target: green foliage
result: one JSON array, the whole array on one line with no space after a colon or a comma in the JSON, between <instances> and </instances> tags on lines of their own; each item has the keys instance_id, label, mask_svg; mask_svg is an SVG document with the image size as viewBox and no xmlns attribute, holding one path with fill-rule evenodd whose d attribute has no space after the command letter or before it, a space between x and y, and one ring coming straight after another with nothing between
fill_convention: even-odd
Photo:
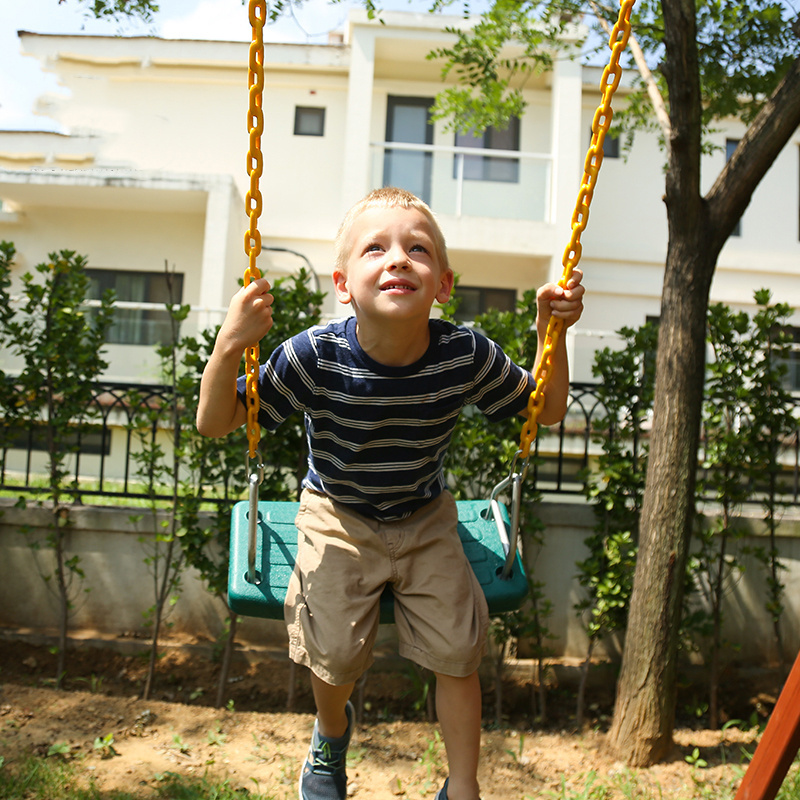
<instances>
[{"instance_id":1,"label":"green foliage","mask_svg":"<svg viewBox=\"0 0 800 800\"><path fill-rule=\"evenodd\" d=\"M708 338L714 355L708 364L703 409L704 448L697 497L710 499L720 511L711 524L699 526L687 569L687 595L681 629L687 641L707 640L713 676L717 674L722 645L722 610L724 596L744 568L744 556L755 556L766 570L768 590L766 606L774 620L778 652L783 649L778 622L783 609L781 569L774 537L768 547L743 547L739 542L744 533L736 518L743 503L761 501L768 530L773 537L779 521L782 465L781 455L797 428L792 395L783 385L790 344L786 326L791 310L786 304L771 305L769 292L762 290L754 294L759 309L753 317L720 304L709 307ZM625 343L621 350L602 349L595 354L594 375L599 378L598 394L605 412L595 425L595 442L603 449L594 471L587 476L587 495L594 503L597 522L593 535L585 541L590 554L578 564L578 578L587 595L575 607L584 617L591 652L593 640L625 627L633 576L646 469L648 424L652 410L657 329L650 324L635 331L626 327L619 332ZM703 705L716 725L716 678L712 677L711 701Z\"/></svg>"},{"instance_id":2,"label":"green foliage","mask_svg":"<svg viewBox=\"0 0 800 800\"><path fill-rule=\"evenodd\" d=\"M231 505L245 494L247 483L247 445L244 428L223 439L204 438L196 431L195 422L202 374L214 347L217 331L203 331L198 338L180 336L180 326L188 313L188 307L169 307L172 324L172 341L158 347L165 379L171 390L164 405L137 404L141 410L131 425L141 443L137 457L139 474L151 488L172 486L173 499L162 525L148 541L147 562L153 573L157 601L146 614L153 626L154 646L151 656L151 670L155 668L155 648L160 627L177 599L182 571L187 565L196 569L211 591L224 600L227 589ZM295 500L306 468L306 442L302 419L290 419L274 433L263 436L264 475L259 494L274 500ZM319 322L323 295L308 288L309 276L305 268L291 277L277 280L273 289L276 300L274 326L260 344L262 362L281 341ZM211 499L215 509L209 521L201 523L201 511ZM233 619L228 629L228 638L234 635L235 627ZM163 505L153 498L153 514Z\"/></svg>"},{"instance_id":3,"label":"green foliage","mask_svg":"<svg viewBox=\"0 0 800 800\"><path fill-rule=\"evenodd\" d=\"M107 19L119 21L129 18L139 19L145 22L153 21L153 15L159 11L159 5L149 0L73 0L75 4L83 7L87 16L91 16L97 19ZM70 0L58 0L59 5Z\"/></svg>"},{"instance_id":4,"label":"green foliage","mask_svg":"<svg viewBox=\"0 0 800 800\"><path fill-rule=\"evenodd\" d=\"M64 658L69 615L85 577L78 554L69 555L67 549L71 520L65 497L79 496L77 478L71 478L67 463L79 452L81 435L86 431L90 420L94 381L108 365L102 354L106 333L112 321L114 297L109 293L104 295L97 308L89 310L84 306L89 284L85 271L87 259L67 250L51 253L48 262L37 265L34 272L21 275L23 304L17 308L8 303L10 272L15 252L13 245L4 242L0 247L0 291L6 304L0 318L0 340L11 354L19 359L22 366L20 374L11 381L4 376L2 393L4 428L20 426L41 430L45 439L48 477L46 489L38 505L47 504L52 513L43 544L52 552L53 567L40 567L42 577L55 593L58 602L59 654L56 675L59 686L64 672ZM41 549L41 542L31 542L35 553Z\"/></svg>"},{"instance_id":5,"label":"green foliage","mask_svg":"<svg viewBox=\"0 0 800 800\"><path fill-rule=\"evenodd\" d=\"M460 418L453 435L446 462L448 484L457 499L487 498L494 487L507 475L519 442L522 420L516 417L499 422L489 422L482 413L467 408ZM515 363L532 367L537 345L536 330L536 292L532 290L525 293L514 312L500 312L493 310L475 318L474 326L500 345ZM457 320L457 289L454 298L443 310L443 317L452 321ZM523 508L529 508L537 498L528 494Z\"/></svg>"},{"instance_id":6,"label":"green foliage","mask_svg":"<svg viewBox=\"0 0 800 800\"><path fill-rule=\"evenodd\" d=\"M106 293L97 308L90 311L83 306L88 290L88 279L85 274L86 258L69 251L49 254L50 261L36 266L37 275L27 273L22 276L23 303L21 308L4 321L4 338L11 354L21 359L23 367L16 381L16 401L5 408L7 422L14 424L20 419L33 426L38 417L43 420L47 444L50 498L57 504L68 489L77 490L76 484L67 485L68 471L65 466L68 455L77 451L76 436L84 430L93 390L92 383L108 365L102 355L106 334L113 316L113 295Z\"/></svg>"},{"instance_id":7,"label":"green foliage","mask_svg":"<svg viewBox=\"0 0 800 800\"><path fill-rule=\"evenodd\" d=\"M596 353L592 374L599 379L597 392L605 413L595 422L594 441L602 448L595 470L587 476L587 498L593 502L597 522L593 533L585 542L589 552L586 559L578 563L578 579L587 594L575 607L582 616L590 642L625 627L633 579L642 500L644 492L647 449L645 433L652 411L657 327L650 322L637 329L623 328L620 332L626 346L620 350L605 348Z\"/></svg>"},{"instance_id":8,"label":"green foliage","mask_svg":"<svg viewBox=\"0 0 800 800\"><path fill-rule=\"evenodd\" d=\"M525 105L519 84L530 76L552 68L553 50L545 45L554 43L563 24L552 25L554 17L544 25L530 14L537 4L520 3L515 0L495 0L474 28L446 28L457 39L454 45L435 50L428 55L429 59L446 60L442 70L442 81L455 76L457 85L444 89L437 98L433 111L434 119L450 119L448 127L463 133L482 130L489 126L505 130L511 118L521 116ZM504 46L513 39L515 45L525 50L523 55L512 58L503 53Z\"/></svg>"},{"instance_id":9,"label":"green foliage","mask_svg":"<svg viewBox=\"0 0 800 800\"><path fill-rule=\"evenodd\" d=\"M590 30L584 46L584 55L594 64L605 64L610 56L607 30L601 27L598 14L612 27L617 19L619 4L594 4L557 0L548 2L495 0L482 12L479 23L467 31L455 29L456 45L436 50L430 57L445 60L442 76L455 75L459 85L442 91L434 108L437 118L450 118L450 126L460 131L481 130L490 125L504 127L511 115L521 115L524 105L521 88L527 76L549 68L556 57L573 57L576 53L572 38L562 36L567 25L580 19ZM716 121L736 115L748 125L787 70L790 63L800 55L800 41L793 31L792 20L797 15L790 5L772 0L743 3L739 0L705 1L697 3L697 54L699 60L704 128L709 132ZM633 32L646 58L662 97L670 104L662 71L665 33L659 0L639 0L634 6L631 18ZM623 62L633 78L634 91L626 96L625 107L615 111L615 130L622 132L628 142L634 130L657 128L643 79L631 65L629 52L623 53ZM431 2L432 10L440 4Z\"/></svg>"},{"instance_id":10,"label":"green foliage","mask_svg":"<svg viewBox=\"0 0 800 800\"><path fill-rule=\"evenodd\" d=\"M745 124L749 124L766 98L770 95L792 61L800 54L800 45L790 23L797 13L788 5L770 0L743 3L738 0L704 0L697 3L697 54L699 61L702 97L704 102L703 120L706 127L729 116L739 116ZM664 28L660 5L656 0L646 0L636 3L632 17L634 32L651 64L658 65L663 55L664 41ZM663 82L658 80L664 96Z\"/></svg>"},{"instance_id":11,"label":"green foliage","mask_svg":"<svg viewBox=\"0 0 800 800\"><path fill-rule=\"evenodd\" d=\"M778 496L787 488L782 477L781 454L786 445L796 433L797 423L793 398L784 383L787 362L791 353L791 338L786 327L792 310L786 303L772 304L769 290L763 289L755 293L755 300L759 307L751 322L752 336L759 344L755 359L748 372L748 379L752 388L749 408L750 424L747 430L751 448L748 473L761 502L768 535L768 546L753 548L752 553L761 563L765 571L768 589L766 607L772 621L779 658L783 662L784 647L780 626L785 586L780 578L785 567L778 557L777 542L777 529L783 507Z\"/></svg>"},{"instance_id":12,"label":"green foliage","mask_svg":"<svg viewBox=\"0 0 800 800\"><path fill-rule=\"evenodd\" d=\"M498 422L491 422L477 410L468 407L461 415L454 431L445 465L449 486L456 499L488 498L496 485L507 476L518 448L522 423L521 418L513 418ZM533 657L541 660L550 652L546 642L552 637L545 623L553 608L544 595L544 583L531 578L535 550L541 543L543 525L534 511L540 495L523 486L523 499L520 512L520 535L524 548L524 557L529 575L530 597L522 609L502 615L492 621L491 635L502 651L513 641L524 640L531 645ZM475 319L474 326L500 345L507 355L518 364L532 367L537 348L536 319L536 290L528 290L523 296L514 312L491 310ZM456 288L453 299L443 308L443 318L455 321L458 316L458 293Z\"/></svg>"},{"instance_id":13,"label":"green foliage","mask_svg":"<svg viewBox=\"0 0 800 800\"><path fill-rule=\"evenodd\" d=\"M187 445L182 455L182 464L192 475L191 485L186 486L182 501L183 531L181 542L188 564L199 571L211 590L222 598L227 590L229 522L231 505L246 494L247 486L247 442L243 427L221 440L199 436L193 424L199 400L200 379L213 349L218 330L202 332L199 340L189 337L182 341L182 362L184 370L179 389L181 400L185 406ZM265 467L259 494L272 500L295 500L306 469L307 451L302 419L289 419L275 433L263 434L262 454ZM291 277L278 279L273 287L275 316L273 327L260 343L262 362L283 341L319 322L323 293L310 290L307 271L303 269ZM200 505L208 498L208 487L221 487L228 502L218 502L209 525L201 529L197 522Z\"/></svg>"},{"instance_id":14,"label":"green foliage","mask_svg":"<svg viewBox=\"0 0 800 800\"><path fill-rule=\"evenodd\" d=\"M698 493L718 503L720 514L709 523L707 518L701 518L696 537L697 545L689 563L696 585L706 602L709 618L707 633L710 643L710 725L715 728L718 723L717 697L721 654L724 643L722 639L723 600L744 568L740 553L732 545L744 536L744 531L737 523L738 513L750 494L749 486L742 480L750 449L748 438L739 430L748 410L749 388L746 381L746 371L753 358L753 348L758 345L749 337L749 318L745 312L734 312L722 304L715 304L708 309L708 338L714 357L708 365L703 410L704 453L703 472L698 482Z\"/></svg>"}]
</instances>

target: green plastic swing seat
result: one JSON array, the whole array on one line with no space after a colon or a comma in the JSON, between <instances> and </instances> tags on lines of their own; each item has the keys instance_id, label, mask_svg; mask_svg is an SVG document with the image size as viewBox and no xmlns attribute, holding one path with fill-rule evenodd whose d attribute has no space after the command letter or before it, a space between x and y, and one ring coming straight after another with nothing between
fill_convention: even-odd
<instances>
[{"instance_id":1,"label":"green plastic swing seat","mask_svg":"<svg viewBox=\"0 0 800 800\"><path fill-rule=\"evenodd\" d=\"M294 522L300 504L289 502L258 502L255 554L255 581L250 580L249 545L249 501L241 501L234 506L231 517L230 561L228 595L229 608L236 614L272 619L283 619L283 607L297 552L297 533ZM502 578L508 546L502 540L488 500L458 502L458 532L468 559L486 596L491 615L518 609L529 589L520 556L516 553L510 575ZM394 619L392 594L388 585L381 600L381 623L391 623ZM504 506L497 504L507 528L508 514Z\"/></svg>"}]
</instances>

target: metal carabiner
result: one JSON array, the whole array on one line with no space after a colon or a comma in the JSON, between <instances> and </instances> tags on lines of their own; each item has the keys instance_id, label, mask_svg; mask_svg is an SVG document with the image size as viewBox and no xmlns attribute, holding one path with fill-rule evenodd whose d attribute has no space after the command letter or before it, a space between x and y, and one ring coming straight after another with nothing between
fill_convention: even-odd
<instances>
[{"instance_id":1,"label":"metal carabiner","mask_svg":"<svg viewBox=\"0 0 800 800\"><path fill-rule=\"evenodd\" d=\"M501 574L501 579L505 580L510 577L516 556L519 537L519 525L521 498L521 486L527 474L529 458L524 459L521 471L517 472L516 467L522 451L518 450L513 458L509 475L497 484L492 491L490 498L490 504L500 540L507 556ZM510 485L511 489L510 523L507 529L496 497Z\"/></svg>"},{"instance_id":2,"label":"metal carabiner","mask_svg":"<svg viewBox=\"0 0 800 800\"><path fill-rule=\"evenodd\" d=\"M248 525L248 568L247 579L249 583L256 585L260 582L261 578L256 569L257 535L259 488L264 476L264 466L259 456L255 471L250 472L248 480L249 500ZM249 453L248 453L247 464L249 472Z\"/></svg>"}]
</instances>

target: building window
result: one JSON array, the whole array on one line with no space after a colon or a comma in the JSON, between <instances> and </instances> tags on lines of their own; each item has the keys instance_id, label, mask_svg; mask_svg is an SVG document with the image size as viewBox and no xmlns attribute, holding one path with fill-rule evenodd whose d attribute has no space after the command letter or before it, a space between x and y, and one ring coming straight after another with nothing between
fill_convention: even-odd
<instances>
[{"instance_id":1,"label":"building window","mask_svg":"<svg viewBox=\"0 0 800 800\"><path fill-rule=\"evenodd\" d=\"M86 273L90 280L88 299L99 300L107 289L114 290L117 301L136 303L159 304L162 308L115 308L114 319L105 339L110 344L143 345L150 346L171 342L172 338L172 322L169 312L163 306L182 303L183 275L175 273L126 271L106 269L87 269Z\"/></svg>"},{"instance_id":2,"label":"building window","mask_svg":"<svg viewBox=\"0 0 800 800\"><path fill-rule=\"evenodd\" d=\"M432 106L435 98L423 97L395 96L387 96L386 143L424 145L419 149L392 148L387 146L384 154L383 177L383 186L396 186L411 192L427 203L431 203L433 157L429 146L433 144Z\"/></svg>"},{"instance_id":3,"label":"building window","mask_svg":"<svg viewBox=\"0 0 800 800\"><path fill-rule=\"evenodd\" d=\"M459 162L463 160L463 179L468 180L511 182L519 182L519 160L515 158L507 158L500 156L486 156L457 154L454 161L454 177L458 177L459 169ZM470 132L466 133L456 133L455 140L456 147L493 150L519 151L520 126L518 118L514 117L509 122L508 127L502 130L490 126L481 133Z\"/></svg>"},{"instance_id":4,"label":"building window","mask_svg":"<svg viewBox=\"0 0 800 800\"><path fill-rule=\"evenodd\" d=\"M730 160L739 143L739 140L726 139L726 162ZM737 223L735 229L732 231L731 236L741 236L741 218Z\"/></svg>"},{"instance_id":5,"label":"building window","mask_svg":"<svg viewBox=\"0 0 800 800\"><path fill-rule=\"evenodd\" d=\"M504 311L514 311L516 307L516 301L517 297L516 290L484 287L475 287L458 285L454 293L459 302L457 314L459 319L466 320L473 320L478 316L491 310Z\"/></svg>"},{"instance_id":6,"label":"building window","mask_svg":"<svg viewBox=\"0 0 800 800\"><path fill-rule=\"evenodd\" d=\"M781 361L786 367L786 372L782 379L782 383L787 390L794 392L800 392L800 327L789 326L785 329L791 338L793 343L791 351L787 359Z\"/></svg>"},{"instance_id":7,"label":"building window","mask_svg":"<svg viewBox=\"0 0 800 800\"><path fill-rule=\"evenodd\" d=\"M295 109L294 134L304 136L324 136L325 114L325 107L307 107L297 106Z\"/></svg>"}]
</instances>

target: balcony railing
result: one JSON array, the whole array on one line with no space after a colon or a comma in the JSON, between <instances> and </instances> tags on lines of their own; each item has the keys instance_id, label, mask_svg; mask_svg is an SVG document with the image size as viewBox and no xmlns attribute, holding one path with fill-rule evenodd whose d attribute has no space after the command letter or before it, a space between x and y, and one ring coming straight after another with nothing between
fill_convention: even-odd
<instances>
[{"instance_id":1,"label":"balcony railing","mask_svg":"<svg viewBox=\"0 0 800 800\"><path fill-rule=\"evenodd\" d=\"M413 192L426 201L438 214L533 221L548 223L552 221L551 206L552 155L540 153L394 142L376 142L371 144L371 187L376 188L388 185L396 185Z\"/></svg>"},{"instance_id":2,"label":"balcony railing","mask_svg":"<svg viewBox=\"0 0 800 800\"><path fill-rule=\"evenodd\" d=\"M152 484L137 474L136 455L141 449L143 435L153 441L160 437L167 454L173 440L172 432L166 428L171 389L160 385L97 383L88 409L92 422L90 427L75 435L65 463L75 481L75 500L103 497L171 500L171 487ZM561 424L549 428L541 427L535 445L535 455L525 489L557 496L583 496L588 474L602 451L602 436L625 436L627 446L636 457L643 460L649 438L649 428L636 431L602 429L601 422L607 415L594 383L572 383L567 414ZM0 451L0 489L9 492L43 492L46 484L47 460L41 427L34 425L14 430L4 426ZM800 442L797 429L783 444L779 457L782 468L779 483L781 503L800 506ZM163 422L157 419L144 431L133 432L131 425L143 408L151 411L164 408ZM211 502L227 499L227 486L208 487L207 499ZM754 501L765 487L754 486Z\"/></svg>"}]
</instances>

